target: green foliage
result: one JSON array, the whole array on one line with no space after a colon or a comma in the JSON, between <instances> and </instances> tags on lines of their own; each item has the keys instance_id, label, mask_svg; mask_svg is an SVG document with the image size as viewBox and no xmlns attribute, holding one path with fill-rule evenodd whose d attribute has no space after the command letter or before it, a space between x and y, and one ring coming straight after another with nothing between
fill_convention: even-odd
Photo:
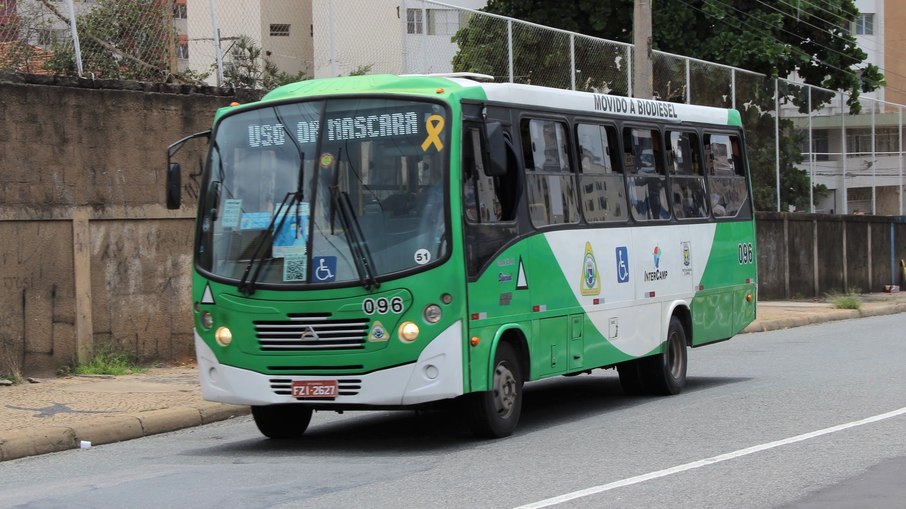
<instances>
[{"instance_id":1,"label":"green foliage","mask_svg":"<svg viewBox=\"0 0 906 509\"><path fill-rule=\"evenodd\" d=\"M155 81L164 81L169 74L170 64L170 53L175 46L175 35L170 24L172 15L166 2L150 2L146 0L98 0L90 11L77 17L83 74L93 74L95 78ZM47 65L48 69L58 74L76 74L75 50L67 43L54 43L52 48L54 55Z\"/></svg>"},{"instance_id":2,"label":"green foliage","mask_svg":"<svg viewBox=\"0 0 906 509\"><path fill-rule=\"evenodd\" d=\"M114 352L111 348L98 348L87 363L77 365L75 369L77 374L105 375L112 375L116 376L130 374L137 374L145 371L145 369L138 366L132 356L127 354Z\"/></svg>"},{"instance_id":3,"label":"green foliage","mask_svg":"<svg viewBox=\"0 0 906 509\"><path fill-rule=\"evenodd\" d=\"M373 66L371 63L367 65L362 65L357 67L347 75L350 76L363 76L369 74Z\"/></svg>"},{"instance_id":4,"label":"green foliage","mask_svg":"<svg viewBox=\"0 0 906 509\"><path fill-rule=\"evenodd\" d=\"M276 66L266 55L262 56L262 49L251 39L243 34L229 49L224 72L224 86L246 89L261 89L268 91L282 85L308 79L304 71L292 74L281 71Z\"/></svg>"},{"instance_id":5,"label":"green foliage","mask_svg":"<svg viewBox=\"0 0 906 509\"><path fill-rule=\"evenodd\" d=\"M827 294L827 300L831 302L836 309L860 309L862 302L861 297L852 291L850 291L844 294L834 292Z\"/></svg>"}]
</instances>

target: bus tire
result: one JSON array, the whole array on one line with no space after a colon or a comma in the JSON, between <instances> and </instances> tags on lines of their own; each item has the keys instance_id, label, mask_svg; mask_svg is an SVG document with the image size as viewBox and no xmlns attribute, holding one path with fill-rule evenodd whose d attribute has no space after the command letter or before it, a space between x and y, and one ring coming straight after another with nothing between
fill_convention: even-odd
<instances>
[{"instance_id":1,"label":"bus tire","mask_svg":"<svg viewBox=\"0 0 906 509\"><path fill-rule=\"evenodd\" d=\"M498 347L495 355L493 375L491 382L491 390L471 394L466 398L469 424L474 435L483 438L499 438L509 436L515 429L521 414L522 394L524 380L516 352L509 343L501 343Z\"/></svg>"},{"instance_id":2,"label":"bus tire","mask_svg":"<svg viewBox=\"0 0 906 509\"><path fill-rule=\"evenodd\" d=\"M309 425L313 412L310 407L296 404L287 404L283 405L252 406L251 410L256 426L262 434L271 439L288 439L301 437Z\"/></svg>"},{"instance_id":3,"label":"bus tire","mask_svg":"<svg viewBox=\"0 0 906 509\"><path fill-rule=\"evenodd\" d=\"M646 358L641 360L641 368L645 386L649 393L663 395L674 395L680 393L685 385L686 379L687 364L686 337L685 330L679 318L673 316L670 322L667 336L662 353Z\"/></svg>"},{"instance_id":4,"label":"bus tire","mask_svg":"<svg viewBox=\"0 0 906 509\"><path fill-rule=\"evenodd\" d=\"M635 396L640 395L645 393L645 387L642 372L640 359L623 362L617 365L617 369L619 376L620 384L623 391L626 395Z\"/></svg>"}]
</instances>

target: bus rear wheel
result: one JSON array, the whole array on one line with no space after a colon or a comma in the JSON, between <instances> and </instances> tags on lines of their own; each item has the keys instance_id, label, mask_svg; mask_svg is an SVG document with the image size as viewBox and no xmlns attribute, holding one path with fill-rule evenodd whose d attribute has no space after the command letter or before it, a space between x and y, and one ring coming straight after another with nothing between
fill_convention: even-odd
<instances>
[{"instance_id":1,"label":"bus rear wheel","mask_svg":"<svg viewBox=\"0 0 906 509\"><path fill-rule=\"evenodd\" d=\"M509 436L515 429L521 414L522 394L524 380L516 354L511 344L503 343L498 346L495 358L491 390L472 394L467 397L467 413L471 430L477 437L488 438L498 438Z\"/></svg>"},{"instance_id":2,"label":"bus rear wheel","mask_svg":"<svg viewBox=\"0 0 906 509\"><path fill-rule=\"evenodd\" d=\"M660 354L639 360L641 372L645 387L650 394L673 395L680 393L685 385L686 379L687 364L686 337L685 330L681 322L677 317L673 316L670 322L666 341Z\"/></svg>"},{"instance_id":3,"label":"bus rear wheel","mask_svg":"<svg viewBox=\"0 0 906 509\"><path fill-rule=\"evenodd\" d=\"M283 405L252 406L251 410L256 426L262 434L271 439L286 439L297 438L303 435L309 425L313 412L311 408L296 404Z\"/></svg>"}]
</instances>

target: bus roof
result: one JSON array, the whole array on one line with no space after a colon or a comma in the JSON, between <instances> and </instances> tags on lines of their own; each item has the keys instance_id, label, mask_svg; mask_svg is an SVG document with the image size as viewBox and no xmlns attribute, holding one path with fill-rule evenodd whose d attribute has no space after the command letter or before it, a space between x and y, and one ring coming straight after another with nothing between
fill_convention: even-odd
<instances>
[{"instance_id":1,"label":"bus roof","mask_svg":"<svg viewBox=\"0 0 906 509\"><path fill-rule=\"evenodd\" d=\"M432 97L481 99L496 103L567 110L574 113L607 114L629 119L656 120L667 122L691 122L724 125L741 126L741 116L736 110L643 99L522 84L483 82L488 77L464 73L429 75L396 75L384 74L307 80L279 87L264 96L261 101L281 101L293 98L342 94L381 93L399 93Z\"/></svg>"}]
</instances>

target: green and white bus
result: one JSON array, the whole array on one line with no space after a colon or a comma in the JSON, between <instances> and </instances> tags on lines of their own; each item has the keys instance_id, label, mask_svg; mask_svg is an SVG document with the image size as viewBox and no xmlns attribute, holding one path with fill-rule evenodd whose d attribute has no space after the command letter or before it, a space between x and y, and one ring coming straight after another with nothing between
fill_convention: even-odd
<instances>
[{"instance_id":1,"label":"green and white bus","mask_svg":"<svg viewBox=\"0 0 906 509\"><path fill-rule=\"evenodd\" d=\"M731 338L754 319L756 307L755 229L743 131L738 111L515 84L486 82L480 75L377 75L310 80L277 88L257 102L221 108L211 130L181 139L168 150L168 207L179 207L179 165L169 159L189 138L209 136L209 153L200 183L193 275L195 345L204 399L250 406L259 431L270 438L301 436L315 410L400 409L458 398L476 435L499 438L512 433L520 417L524 382L615 367L627 393L679 394L686 381L687 349Z\"/></svg>"}]
</instances>

